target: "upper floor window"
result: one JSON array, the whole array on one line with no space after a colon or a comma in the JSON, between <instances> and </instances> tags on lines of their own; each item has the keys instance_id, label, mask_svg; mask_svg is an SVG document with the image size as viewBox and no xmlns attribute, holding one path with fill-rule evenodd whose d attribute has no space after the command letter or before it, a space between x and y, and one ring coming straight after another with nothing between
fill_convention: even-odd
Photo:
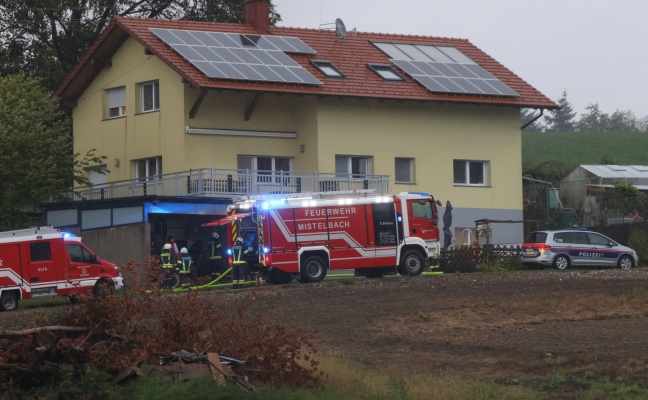
<instances>
[{"instance_id":1,"label":"upper floor window","mask_svg":"<svg viewBox=\"0 0 648 400\"><path fill-rule=\"evenodd\" d=\"M141 181L148 180L154 176L162 174L162 157L151 157L153 158L140 159L134 161L135 173L135 178Z\"/></svg>"},{"instance_id":2,"label":"upper floor window","mask_svg":"<svg viewBox=\"0 0 648 400\"><path fill-rule=\"evenodd\" d=\"M395 183L414 183L414 158L401 158L397 157L395 160Z\"/></svg>"},{"instance_id":3,"label":"upper floor window","mask_svg":"<svg viewBox=\"0 0 648 400\"><path fill-rule=\"evenodd\" d=\"M487 178L487 171L488 161L482 161L460 160L454 160L453 164L454 180L455 185L486 186Z\"/></svg>"},{"instance_id":4,"label":"upper floor window","mask_svg":"<svg viewBox=\"0 0 648 400\"><path fill-rule=\"evenodd\" d=\"M89 181L90 185L100 185L108 183L108 172L107 165L104 164L98 167L98 169L87 170L88 176Z\"/></svg>"},{"instance_id":5,"label":"upper floor window","mask_svg":"<svg viewBox=\"0 0 648 400\"><path fill-rule=\"evenodd\" d=\"M380 76L385 80L390 81L404 81L404 78L399 74L389 65L368 64L368 67L373 71Z\"/></svg>"},{"instance_id":6,"label":"upper floor window","mask_svg":"<svg viewBox=\"0 0 648 400\"><path fill-rule=\"evenodd\" d=\"M287 176L289 176L292 170L292 158L288 157L260 156L245 156L239 155L237 158L237 168L243 170L248 170L257 171L257 181L261 183L280 183L287 184L288 180ZM281 176L284 176L283 182L282 180Z\"/></svg>"},{"instance_id":7,"label":"upper floor window","mask_svg":"<svg viewBox=\"0 0 648 400\"><path fill-rule=\"evenodd\" d=\"M140 83L140 112L148 112L155 111L159 110L159 81L151 81L153 82Z\"/></svg>"},{"instance_id":8,"label":"upper floor window","mask_svg":"<svg viewBox=\"0 0 648 400\"><path fill-rule=\"evenodd\" d=\"M126 87L119 87L117 88L109 89L106 91L107 97L107 115L106 113L107 118L114 118L124 116L126 115Z\"/></svg>"},{"instance_id":9,"label":"upper floor window","mask_svg":"<svg viewBox=\"0 0 648 400\"><path fill-rule=\"evenodd\" d=\"M362 178L366 175L371 174L371 157L365 156L335 155L336 174L341 175L345 175L352 174L352 178Z\"/></svg>"},{"instance_id":10,"label":"upper floor window","mask_svg":"<svg viewBox=\"0 0 648 400\"><path fill-rule=\"evenodd\" d=\"M338 78L344 78L344 76L330 61L318 60L312 60L311 63L314 66L327 77Z\"/></svg>"}]
</instances>

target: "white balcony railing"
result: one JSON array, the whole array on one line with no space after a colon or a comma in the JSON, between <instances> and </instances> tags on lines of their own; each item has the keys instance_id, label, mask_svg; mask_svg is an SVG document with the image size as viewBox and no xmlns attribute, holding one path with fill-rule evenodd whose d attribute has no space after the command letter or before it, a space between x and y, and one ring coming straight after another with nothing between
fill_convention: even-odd
<instances>
[{"instance_id":1,"label":"white balcony railing","mask_svg":"<svg viewBox=\"0 0 648 400\"><path fill-rule=\"evenodd\" d=\"M233 170L204 168L194 170L114 182L71 189L65 196L68 201L76 201L125 198L133 197L160 196L231 197L245 195L325 192L369 189L380 193L389 193L388 175L368 175L309 172L241 170Z\"/></svg>"}]
</instances>

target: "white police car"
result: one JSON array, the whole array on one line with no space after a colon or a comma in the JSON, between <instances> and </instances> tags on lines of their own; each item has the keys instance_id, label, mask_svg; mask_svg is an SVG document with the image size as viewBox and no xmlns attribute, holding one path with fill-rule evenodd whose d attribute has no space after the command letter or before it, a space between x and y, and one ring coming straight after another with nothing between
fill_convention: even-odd
<instances>
[{"instance_id":1,"label":"white police car","mask_svg":"<svg viewBox=\"0 0 648 400\"><path fill-rule=\"evenodd\" d=\"M521 260L523 264L550 266L560 269L564 269L570 266L617 266L625 270L629 269L638 264L638 257L635 251L628 247L619 244L605 236L598 233L589 231L584 228L575 228L551 231L535 231L528 234L522 247L522 255Z\"/></svg>"}]
</instances>

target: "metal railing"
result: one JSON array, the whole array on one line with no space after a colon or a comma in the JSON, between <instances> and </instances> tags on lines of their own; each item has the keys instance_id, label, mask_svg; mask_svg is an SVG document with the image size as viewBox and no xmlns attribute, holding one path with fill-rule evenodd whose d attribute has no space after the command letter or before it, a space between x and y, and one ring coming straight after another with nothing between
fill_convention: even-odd
<instances>
[{"instance_id":1,"label":"metal railing","mask_svg":"<svg viewBox=\"0 0 648 400\"><path fill-rule=\"evenodd\" d=\"M306 193L357 190L371 190L381 193L389 193L389 181L387 175L369 175L305 172L246 170L204 168L167 174L74 188L64 195L68 201L78 201L150 196L231 197L245 195Z\"/></svg>"}]
</instances>

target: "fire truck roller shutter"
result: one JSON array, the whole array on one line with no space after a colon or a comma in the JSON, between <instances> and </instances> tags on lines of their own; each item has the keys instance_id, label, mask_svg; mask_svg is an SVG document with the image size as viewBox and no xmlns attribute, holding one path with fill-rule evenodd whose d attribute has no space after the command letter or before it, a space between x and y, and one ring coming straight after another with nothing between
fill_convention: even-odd
<instances>
[{"instance_id":1,"label":"fire truck roller shutter","mask_svg":"<svg viewBox=\"0 0 648 400\"><path fill-rule=\"evenodd\" d=\"M407 249L407 247L404 251L399 268L400 275L416 276L421 274L425 268L424 260L425 259L421 252L415 249L411 248Z\"/></svg>"},{"instance_id":2,"label":"fire truck roller shutter","mask_svg":"<svg viewBox=\"0 0 648 400\"><path fill-rule=\"evenodd\" d=\"M321 252L310 252L302 255L302 260L300 268L300 281L306 283L314 283L322 281L326 276L328 269L328 261L327 263L328 258L325 253L321 254Z\"/></svg>"}]
</instances>

